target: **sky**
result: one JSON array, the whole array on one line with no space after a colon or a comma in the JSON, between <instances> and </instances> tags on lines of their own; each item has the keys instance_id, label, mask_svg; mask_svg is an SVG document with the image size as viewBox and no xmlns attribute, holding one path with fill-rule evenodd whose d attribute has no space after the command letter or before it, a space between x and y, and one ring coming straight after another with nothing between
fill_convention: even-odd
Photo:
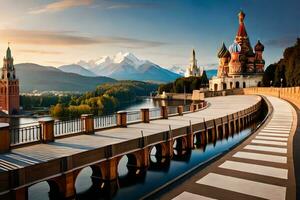
<instances>
[{"instance_id":1,"label":"sky","mask_svg":"<svg viewBox=\"0 0 300 200\"><path fill-rule=\"evenodd\" d=\"M0 16L0 54L4 54L9 42L16 63L30 62L50 66L57 66L74 63L83 60L99 59L103 56L115 54L119 52L131 52L140 58L149 60L164 67L179 66L187 66L190 60L192 49L196 49L196 55L199 65L207 68L217 67L218 59L216 55L223 41L228 46L232 43L238 28L238 21L237 14L241 8L246 14L245 25L253 47L259 38L265 46L264 58L267 65L278 61L282 56L284 48L293 45L300 34L300 11L300 0L166 0L57 0L53 1L45 0L0 0L1 9Z\"/></svg>"}]
</instances>

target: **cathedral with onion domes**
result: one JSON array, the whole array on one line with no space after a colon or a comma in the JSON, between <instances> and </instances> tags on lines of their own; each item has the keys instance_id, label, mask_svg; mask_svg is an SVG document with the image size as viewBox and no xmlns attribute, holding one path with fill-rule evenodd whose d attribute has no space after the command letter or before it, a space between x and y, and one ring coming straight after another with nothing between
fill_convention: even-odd
<instances>
[{"instance_id":1,"label":"cathedral with onion domes","mask_svg":"<svg viewBox=\"0 0 300 200\"><path fill-rule=\"evenodd\" d=\"M219 64L217 73L217 77L214 77L210 80L209 85L210 90L216 91L237 88L242 88L259 86L261 83L264 70L265 60L264 62L263 57L264 45L258 40L257 44L255 45L253 50L246 30L244 21L245 17L245 13L241 10L238 15L239 21L239 26L237 34L233 43L229 46L228 50L224 42L218 52Z\"/></svg>"}]
</instances>

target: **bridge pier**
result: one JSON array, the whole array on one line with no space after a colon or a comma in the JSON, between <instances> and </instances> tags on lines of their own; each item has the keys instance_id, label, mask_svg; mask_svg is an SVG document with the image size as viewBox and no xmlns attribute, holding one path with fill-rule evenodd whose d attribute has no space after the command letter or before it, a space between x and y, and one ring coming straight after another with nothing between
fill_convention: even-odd
<instances>
[{"instance_id":1,"label":"bridge pier","mask_svg":"<svg viewBox=\"0 0 300 200\"><path fill-rule=\"evenodd\" d=\"M172 158L173 156L174 151L173 144L173 139L171 139L163 143L162 144L162 148L161 155L159 156L167 158Z\"/></svg>"},{"instance_id":2,"label":"bridge pier","mask_svg":"<svg viewBox=\"0 0 300 200\"><path fill-rule=\"evenodd\" d=\"M114 158L109 159L101 162L100 164L101 170L101 172L103 180L108 181L116 180L118 177L118 168L119 158L114 157Z\"/></svg>"},{"instance_id":3,"label":"bridge pier","mask_svg":"<svg viewBox=\"0 0 300 200\"><path fill-rule=\"evenodd\" d=\"M5 199L9 199L24 200L28 200L28 187L23 187L12 191L10 197L1 197L2 200L2 198Z\"/></svg>"},{"instance_id":4,"label":"bridge pier","mask_svg":"<svg viewBox=\"0 0 300 200\"><path fill-rule=\"evenodd\" d=\"M52 179L49 181L54 181L58 186L59 187L59 191L64 198L67 199L72 199L74 198L76 193L75 188L75 183L77 174L78 176L79 171L75 171L73 172L69 172L58 177Z\"/></svg>"}]
</instances>

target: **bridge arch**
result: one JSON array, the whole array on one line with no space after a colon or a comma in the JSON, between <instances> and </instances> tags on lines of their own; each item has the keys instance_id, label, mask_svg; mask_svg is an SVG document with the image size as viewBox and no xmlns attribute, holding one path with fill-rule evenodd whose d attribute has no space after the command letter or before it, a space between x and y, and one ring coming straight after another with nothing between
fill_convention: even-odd
<instances>
[{"instance_id":1,"label":"bridge arch","mask_svg":"<svg viewBox=\"0 0 300 200\"><path fill-rule=\"evenodd\" d=\"M43 196L48 195L49 199L63 199L63 192L61 188L60 187L59 183L53 180L47 180L49 181L44 181L36 183L28 187L28 199L38 199Z\"/></svg>"},{"instance_id":2,"label":"bridge arch","mask_svg":"<svg viewBox=\"0 0 300 200\"><path fill-rule=\"evenodd\" d=\"M185 137L180 137L173 140L173 147L174 155L178 155L183 153L185 149L186 151L187 147L187 138Z\"/></svg>"},{"instance_id":3,"label":"bridge arch","mask_svg":"<svg viewBox=\"0 0 300 200\"><path fill-rule=\"evenodd\" d=\"M95 165L88 166L78 170L77 169L74 173L73 171L74 177L74 185L76 193L79 193L88 190L94 186L96 186L100 185L103 180L103 176L102 176L100 164L93 164Z\"/></svg>"},{"instance_id":4,"label":"bridge arch","mask_svg":"<svg viewBox=\"0 0 300 200\"><path fill-rule=\"evenodd\" d=\"M131 173L136 170L136 169L139 165L139 163L136 154L132 153L124 155L119 159L119 160L117 164L118 177L122 177L120 178L127 176Z\"/></svg>"}]
</instances>

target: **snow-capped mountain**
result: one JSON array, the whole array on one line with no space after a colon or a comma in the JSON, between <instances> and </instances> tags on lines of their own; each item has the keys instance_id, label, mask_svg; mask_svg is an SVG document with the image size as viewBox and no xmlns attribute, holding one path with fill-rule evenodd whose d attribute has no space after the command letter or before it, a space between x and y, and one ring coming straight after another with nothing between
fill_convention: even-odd
<instances>
[{"instance_id":1,"label":"snow-capped mountain","mask_svg":"<svg viewBox=\"0 0 300 200\"><path fill-rule=\"evenodd\" d=\"M170 67L167 69L173 72L181 75L184 76L186 70L185 67L177 66L175 66L175 65Z\"/></svg>"},{"instance_id":2,"label":"snow-capped mountain","mask_svg":"<svg viewBox=\"0 0 300 200\"><path fill-rule=\"evenodd\" d=\"M87 69L97 75L106 76L121 80L133 80L150 81L167 82L172 81L181 76L164 68L163 68L147 60L142 60L138 58L132 53L124 53L120 52L113 56L104 56L99 59L95 60L91 60L87 62L85 61L79 61L77 64Z\"/></svg>"},{"instance_id":3,"label":"snow-capped mountain","mask_svg":"<svg viewBox=\"0 0 300 200\"><path fill-rule=\"evenodd\" d=\"M57 67L61 70L65 72L78 74L84 76L93 77L97 76L96 74L90 71L79 65L75 64L71 64L69 65L64 65L59 67Z\"/></svg>"}]
</instances>

